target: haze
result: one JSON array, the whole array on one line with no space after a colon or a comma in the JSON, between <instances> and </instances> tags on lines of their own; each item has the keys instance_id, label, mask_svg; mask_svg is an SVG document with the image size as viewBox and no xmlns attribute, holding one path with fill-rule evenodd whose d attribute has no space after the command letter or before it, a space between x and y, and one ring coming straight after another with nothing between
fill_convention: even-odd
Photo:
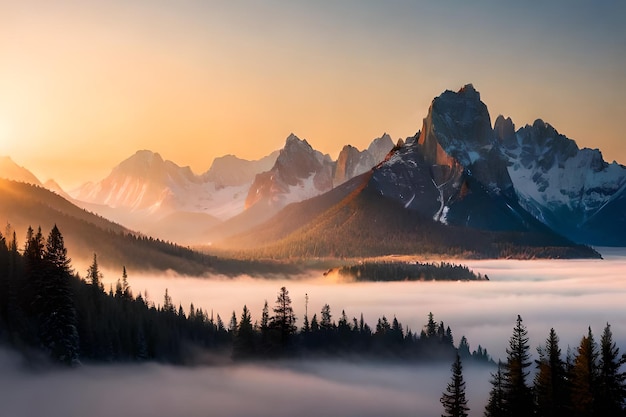
<instances>
[{"instance_id":1,"label":"haze","mask_svg":"<svg viewBox=\"0 0 626 417\"><path fill-rule=\"evenodd\" d=\"M450 378L450 364L398 364L358 360L314 361L276 361L233 365L228 358L212 356L203 359L212 365L193 367L176 367L153 364L86 366L71 370L38 369L26 368L13 352L0 351L0 390L4 395L3 409L14 415L85 416L131 415L138 416L249 416L377 416L382 415L427 417L440 414L442 409L438 399ZM130 271L130 284L136 292L147 287L150 299L158 303L166 286L176 302L191 303L220 315L227 321L233 308L239 313L244 303L251 307L253 319L258 319L264 298L272 304L280 285L287 285L301 324L305 292L310 295L309 314L320 310L322 303L329 303L335 320L344 308L349 316L364 313L366 321L373 324L379 315L396 316L402 323L420 331L429 311L452 328L456 343L466 334L473 350L480 343L496 358L502 358L517 314L521 314L529 331L531 353L536 359L536 347L543 343L551 326L560 336L563 353L576 346L590 325L598 340L606 321L611 323L615 340L623 353L626 346L626 308L623 303L626 292L626 251L622 249L602 249L605 260L560 261L556 260L532 261L493 260L465 262L475 270L488 275L491 281L464 282L339 283L316 276L271 279L246 277L233 280L219 277L208 279L168 276L141 276ZM471 417L482 416L489 389L489 374L494 368L466 364L464 370ZM115 281L115 275L107 271L105 278L108 283Z\"/></svg>"},{"instance_id":2,"label":"haze","mask_svg":"<svg viewBox=\"0 0 626 417\"><path fill-rule=\"evenodd\" d=\"M436 319L451 327L456 344L464 334L474 350L480 343L495 358L505 359L505 351L516 318L519 313L528 327L533 349L543 343L551 327L555 328L561 339L564 353L568 345L575 348L589 325L599 337L607 321L611 324L617 341L626 349L626 308L623 301L626 296L626 251L622 249L602 249L605 260L539 260L527 261L505 260L462 261L475 271L489 276L490 281L474 282L422 282L340 283L328 280L320 274L313 277L263 279L247 277L232 280L228 278L206 279L165 276L141 276L129 271L129 282L134 291L147 291L149 300L161 305L166 287L176 305L181 304L187 312L191 303L222 318L227 324L234 309L239 317L244 304L250 309L253 321L259 320L264 299L272 306L282 285L288 288L300 326L305 308L305 293L309 296L309 316L319 312L324 304L329 303L334 320L339 319L343 309L350 318L364 314L365 321L374 327L377 319L383 315L391 319L395 315L404 326L419 332L426 322L428 313L432 311ZM104 279L106 286L118 279L121 274L107 272Z\"/></svg>"},{"instance_id":3,"label":"haze","mask_svg":"<svg viewBox=\"0 0 626 417\"><path fill-rule=\"evenodd\" d=\"M190 165L198 174L208 169L214 157L230 153L253 160L280 148L291 131L309 141L314 147L335 157L346 142L361 148L386 131L396 140L416 133L432 99L446 89L456 89L471 81L480 91L494 118L500 113L512 117L518 127L541 117L582 146L602 149L606 160L626 161L621 121L626 109L626 29L622 23L626 5L614 1L505 4L493 1L440 3L406 2L385 3L356 1L330 2L245 2L229 3L148 1L72 2L31 1L0 4L0 151L32 170L43 180L54 177L64 188L103 178L112 167L139 149L151 149L182 165Z\"/></svg>"}]
</instances>

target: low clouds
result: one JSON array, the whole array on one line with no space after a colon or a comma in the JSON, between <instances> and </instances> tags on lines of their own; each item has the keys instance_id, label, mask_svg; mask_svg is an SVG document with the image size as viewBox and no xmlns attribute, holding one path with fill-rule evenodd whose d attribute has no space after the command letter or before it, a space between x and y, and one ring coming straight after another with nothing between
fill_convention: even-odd
<instances>
[{"instance_id":1,"label":"low clouds","mask_svg":"<svg viewBox=\"0 0 626 417\"><path fill-rule=\"evenodd\" d=\"M218 367L182 368L154 364L138 365L86 366L74 370L34 372L19 369L15 364L16 357L6 352L0 352L0 365L3 369L0 379L0 391L3 397L3 411L8 416L62 416L67 417L129 415L140 417L202 416L223 417L247 416L268 417L328 417L430 416L440 414L442 409L438 400L450 377L449 365L412 365L335 362L272 362L268 364ZM474 409L473 416L481 415L488 388L489 368L470 367L465 369L470 404Z\"/></svg>"},{"instance_id":2,"label":"low clouds","mask_svg":"<svg viewBox=\"0 0 626 417\"><path fill-rule=\"evenodd\" d=\"M456 344L464 334L474 350L480 342L496 358L503 358L517 314L521 314L529 331L531 352L536 359L535 348L543 343L551 326L559 333L563 353L570 346L574 349L590 324L598 339L607 321L611 323L615 338L623 353L626 346L626 252L615 250L605 254L605 260L567 261L467 261L471 268L490 277L490 282L436 282L348 283L326 282L323 277L266 280L247 277L234 280L136 276L130 271L130 283L135 293L146 288L152 301L160 304L165 290L187 310L190 303L228 319L234 308L239 316L244 303L251 309L254 321L258 319L265 298L271 306L281 285L287 285L301 325L305 306L305 294L310 295L309 315L319 311L325 302L330 304L334 320L338 319L343 308L350 318L361 313L371 325L383 314L390 318L396 315L404 325L420 331L430 311L452 328ZM142 417L177 416L258 416L263 417L312 416L429 416L441 414L440 396L450 378L450 364L424 365L334 361L272 362L253 364L187 368L154 364L85 366L72 370L48 370L37 372L23 368L16 354L0 351L0 391L7 416L93 416L130 415ZM464 371L472 416L482 416L489 388L489 372L494 369L466 365ZM109 272L105 277L110 283L118 278Z\"/></svg>"}]
</instances>

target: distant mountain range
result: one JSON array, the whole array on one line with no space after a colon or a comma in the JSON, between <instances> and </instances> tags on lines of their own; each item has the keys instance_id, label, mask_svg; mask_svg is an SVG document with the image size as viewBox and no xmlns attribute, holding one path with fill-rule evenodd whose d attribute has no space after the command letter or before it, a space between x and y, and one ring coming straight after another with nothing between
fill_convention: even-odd
<instances>
[{"instance_id":1,"label":"distant mountain range","mask_svg":"<svg viewBox=\"0 0 626 417\"><path fill-rule=\"evenodd\" d=\"M113 169L110 175L98 182L86 184L67 194L52 182L45 185L81 207L143 233L186 244L206 244L268 256L350 256L398 253L450 253L468 256L597 256L586 248L574 244L626 246L626 166L605 163L599 150L582 149L541 119L516 131L512 120L499 116L492 125L487 107L471 84L456 92L447 91L434 99L418 133L395 144L387 134L375 139L365 151L346 144L336 160L314 149L308 142L290 134L283 149L256 161L246 161L230 155L216 159L207 172L198 175L150 151L139 151ZM0 176L41 185L33 175L6 158L0 160Z\"/></svg>"}]
</instances>

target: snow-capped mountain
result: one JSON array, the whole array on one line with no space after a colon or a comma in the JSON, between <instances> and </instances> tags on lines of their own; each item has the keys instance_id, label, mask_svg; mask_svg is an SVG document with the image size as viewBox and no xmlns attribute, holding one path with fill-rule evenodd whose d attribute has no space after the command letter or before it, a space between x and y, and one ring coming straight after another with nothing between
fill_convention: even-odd
<instances>
[{"instance_id":1,"label":"snow-capped mountain","mask_svg":"<svg viewBox=\"0 0 626 417\"><path fill-rule=\"evenodd\" d=\"M210 168L202 177L205 181L214 183L218 187L249 185L253 182L257 174L263 172L270 170L273 166L278 156L279 151L274 151L269 155L259 160L251 161L239 158L233 155L226 155L221 157L215 158Z\"/></svg>"},{"instance_id":2,"label":"snow-capped mountain","mask_svg":"<svg viewBox=\"0 0 626 417\"><path fill-rule=\"evenodd\" d=\"M576 241L599 245L626 245L626 167L615 162L610 164L605 162L600 151L596 149L579 149L574 141L560 134L550 125L541 120L536 120L532 126L527 125L516 131L512 120L499 116L496 120L494 129L508 160L508 170L522 205L537 218L558 232Z\"/></svg>"},{"instance_id":3,"label":"snow-capped mountain","mask_svg":"<svg viewBox=\"0 0 626 417\"><path fill-rule=\"evenodd\" d=\"M300 140L295 134L290 134L274 165L271 170L257 175L248 193L246 200L246 207L248 208L259 204L273 209L279 209L290 203L305 200L330 190L333 186L333 162L329 156L313 149L306 140Z\"/></svg>"},{"instance_id":4,"label":"snow-capped mountain","mask_svg":"<svg viewBox=\"0 0 626 417\"><path fill-rule=\"evenodd\" d=\"M157 153L141 150L122 162L104 179L96 183L87 183L72 192L73 198L80 206L132 228L161 238L186 243L199 243L198 239L209 229L221 221L242 212L249 187L252 181L245 182L246 178L264 168L271 162L272 155L260 161L247 161L229 157L223 158L206 173L202 175L195 175L189 167L181 167L171 161L165 160ZM239 173L229 180L229 173Z\"/></svg>"},{"instance_id":5,"label":"snow-capped mountain","mask_svg":"<svg viewBox=\"0 0 626 417\"><path fill-rule=\"evenodd\" d=\"M457 92L447 91L433 100L420 132L395 148L385 161L375 169L371 181L380 194L399 202L406 208L445 224L453 224L491 230L506 230L529 231L541 226L518 205L511 179L507 171L507 161L501 151L491 126L490 117L486 106L480 99L480 94L469 84Z\"/></svg>"},{"instance_id":6,"label":"snow-capped mountain","mask_svg":"<svg viewBox=\"0 0 626 417\"><path fill-rule=\"evenodd\" d=\"M333 181L335 187L357 176L370 170L384 159L394 146L390 136L385 133L380 138L374 139L367 149L360 151L356 148L350 145L346 145L341 151L336 162L335 171Z\"/></svg>"}]
</instances>

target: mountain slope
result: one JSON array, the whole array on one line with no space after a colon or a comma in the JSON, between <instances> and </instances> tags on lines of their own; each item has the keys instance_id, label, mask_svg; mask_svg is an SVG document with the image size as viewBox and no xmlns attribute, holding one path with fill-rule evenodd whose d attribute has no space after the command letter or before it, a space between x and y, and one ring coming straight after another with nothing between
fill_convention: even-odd
<instances>
[{"instance_id":1,"label":"mountain slope","mask_svg":"<svg viewBox=\"0 0 626 417\"><path fill-rule=\"evenodd\" d=\"M605 162L599 150L579 149L574 141L560 134L550 125L538 119L531 126L527 125L516 131L512 121L501 116L496 119L494 128L508 161L508 170L522 205L537 218L555 230L573 240L589 244L626 246L626 167L615 162L609 164Z\"/></svg>"},{"instance_id":2,"label":"mountain slope","mask_svg":"<svg viewBox=\"0 0 626 417\"><path fill-rule=\"evenodd\" d=\"M0 159L0 178L42 186L41 182L37 179L35 175L27 169L16 164L10 157L6 156L2 156Z\"/></svg>"},{"instance_id":3,"label":"mountain slope","mask_svg":"<svg viewBox=\"0 0 626 417\"><path fill-rule=\"evenodd\" d=\"M265 224L224 242L226 246L252 248L262 256L368 256L398 253L411 253L498 257L505 256L528 257L597 257L597 253L586 247L578 246L556 234L520 206L507 167L507 161L494 134L487 109L476 90L469 84L458 92L447 91L433 101L420 133L392 150L385 160L369 173L356 178L344 187L298 204L289 205Z\"/></svg>"},{"instance_id":4,"label":"mountain slope","mask_svg":"<svg viewBox=\"0 0 626 417\"><path fill-rule=\"evenodd\" d=\"M18 242L22 241L28 227L41 227L45 236L55 223L64 235L66 245L75 265L88 264L94 253L98 254L99 263L105 268L120 269L123 264L130 269L141 269L170 270L188 274L200 274L208 271L210 259L187 249L133 234L123 227L79 208L58 195L43 188L28 184L0 179L0 222L10 225L17 235Z\"/></svg>"},{"instance_id":5,"label":"mountain slope","mask_svg":"<svg viewBox=\"0 0 626 417\"><path fill-rule=\"evenodd\" d=\"M333 165L330 157L313 149L306 140L300 140L295 134L290 134L274 165L271 170L257 175L246 197L246 209L256 205L262 205L271 210L280 209L291 202L300 201L322 193L331 189L333 185L332 178Z\"/></svg>"}]
</instances>

